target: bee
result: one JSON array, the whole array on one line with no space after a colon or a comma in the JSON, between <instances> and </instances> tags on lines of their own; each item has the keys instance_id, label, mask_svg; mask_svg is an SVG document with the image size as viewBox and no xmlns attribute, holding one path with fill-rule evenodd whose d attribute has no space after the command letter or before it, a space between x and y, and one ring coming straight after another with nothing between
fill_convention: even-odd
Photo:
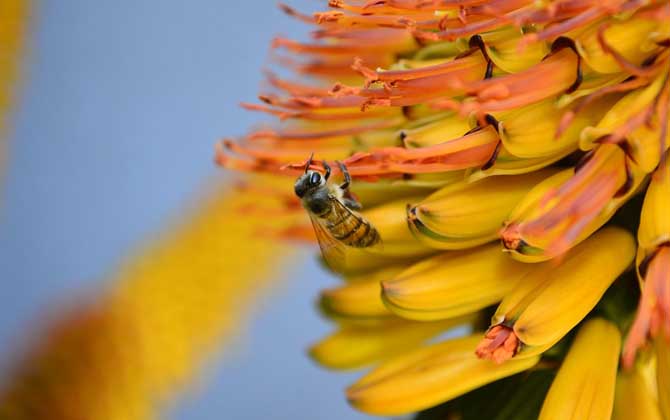
<instances>
[{"instance_id":1,"label":"bee","mask_svg":"<svg viewBox=\"0 0 670 420\"><path fill-rule=\"evenodd\" d=\"M374 226L356 211L361 209L361 205L348 190L352 179L346 167L341 161L336 161L344 177L344 182L339 185L327 183L331 173L331 167L324 161L323 165L325 174L309 169L312 162L313 154L305 165L305 172L296 180L294 188L296 194L301 200L303 207L308 211L324 259L331 268L337 271L344 267L345 259L345 247L362 248L372 247L381 243L380 235Z\"/></svg>"}]
</instances>

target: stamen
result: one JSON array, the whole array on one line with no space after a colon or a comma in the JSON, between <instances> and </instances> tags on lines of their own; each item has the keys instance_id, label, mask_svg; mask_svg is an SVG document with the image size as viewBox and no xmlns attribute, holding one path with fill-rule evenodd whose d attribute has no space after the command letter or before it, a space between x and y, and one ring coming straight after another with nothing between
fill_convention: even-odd
<instances>
[{"instance_id":1,"label":"stamen","mask_svg":"<svg viewBox=\"0 0 670 420\"><path fill-rule=\"evenodd\" d=\"M412 69L404 70L396 70L374 71L362 65L363 61L359 58L354 64L354 69L363 75L367 79L369 83L380 81L390 83L426 78L434 76L447 76L454 74L469 72L475 73L484 69L487 61L480 55L469 54L444 63Z\"/></svg>"},{"instance_id":2,"label":"stamen","mask_svg":"<svg viewBox=\"0 0 670 420\"><path fill-rule=\"evenodd\" d=\"M279 3L278 6L282 12L303 22L310 24L316 23L316 19L314 17L300 13L293 8L283 3Z\"/></svg>"},{"instance_id":3,"label":"stamen","mask_svg":"<svg viewBox=\"0 0 670 420\"><path fill-rule=\"evenodd\" d=\"M347 127L328 130L322 130L310 132L302 130L290 131L261 130L251 133L248 137L249 140L262 139L274 139L279 141L288 140L309 140L322 139L345 136L362 133L368 131L393 127L403 122L400 118L396 118L383 121L379 121L368 124L357 124Z\"/></svg>"},{"instance_id":4,"label":"stamen","mask_svg":"<svg viewBox=\"0 0 670 420\"><path fill-rule=\"evenodd\" d=\"M520 349L521 343L511 327L503 325L496 325L489 329L475 351L476 354L479 358L493 360L496 364L501 364L515 356Z\"/></svg>"}]
</instances>

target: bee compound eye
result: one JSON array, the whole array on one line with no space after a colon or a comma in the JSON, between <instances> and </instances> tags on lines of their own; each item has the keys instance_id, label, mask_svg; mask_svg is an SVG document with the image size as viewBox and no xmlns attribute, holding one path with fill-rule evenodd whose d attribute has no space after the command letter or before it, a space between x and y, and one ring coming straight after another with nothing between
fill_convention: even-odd
<instances>
[{"instance_id":1,"label":"bee compound eye","mask_svg":"<svg viewBox=\"0 0 670 420\"><path fill-rule=\"evenodd\" d=\"M317 172L315 172L311 174L310 179L310 184L314 185L318 185L321 181L321 175Z\"/></svg>"}]
</instances>

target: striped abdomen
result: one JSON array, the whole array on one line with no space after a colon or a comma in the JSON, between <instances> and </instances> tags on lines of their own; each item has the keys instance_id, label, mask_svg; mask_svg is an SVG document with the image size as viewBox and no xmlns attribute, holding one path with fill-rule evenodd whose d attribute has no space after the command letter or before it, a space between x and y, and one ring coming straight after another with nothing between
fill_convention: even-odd
<instances>
[{"instance_id":1,"label":"striped abdomen","mask_svg":"<svg viewBox=\"0 0 670 420\"><path fill-rule=\"evenodd\" d=\"M332 205L323 213L319 216L326 221L325 226L335 239L348 246L360 248L369 247L377 244L380 240L379 234L373 225L359 214L345 207L339 200L332 198L331 201Z\"/></svg>"}]
</instances>

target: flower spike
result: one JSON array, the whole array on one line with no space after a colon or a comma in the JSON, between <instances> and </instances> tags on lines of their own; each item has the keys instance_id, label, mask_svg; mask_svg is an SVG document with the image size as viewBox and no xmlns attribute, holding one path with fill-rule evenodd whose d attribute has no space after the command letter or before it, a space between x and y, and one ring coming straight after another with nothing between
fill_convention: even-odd
<instances>
[{"instance_id":1,"label":"flower spike","mask_svg":"<svg viewBox=\"0 0 670 420\"><path fill-rule=\"evenodd\" d=\"M347 283L322 292L319 309L338 324L336 331L313 347L312 357L329 368L350 368L382 363L346 392L353 406L371 414L392 415L425 409L462 395L434 410L444 418L537 418L544 389L536 389L533 401L520 395L523 386L494 396L486 384L538 364L547 380L558 370L540 418L610 418L621 336L626 336L618 387L630 392L617 391L615 416L631 412L625 405L634 405L644 417L670 416L670 280L670 192L666 191L670 141L670 6L667 0L330 0L329 9L309 16L282 5L284 12L314 27L308 40L296 41L280 37L274 40L273 63L297 72L299 80L269 74L259 104L244 104L245 108L271 115L279 121L219 146L216 157L220 165L242 171L273 173L278 180L303 174L306 155L317 152L311 168L318 171L324 161L343 161L352 177L351 188L365 207L363 214L379 231L385 246L366 252L344 249L349 267L340 274ZM487 307L499 305L486 331L432 345L425 342L463 317L474 329ZM313 241L313 232L304 219L274 235L297 241ZM642 295L632 325L631 278L625 274L634 259ZM657 391L657 400L640 389L638 371ZM473 414L467 404L484 399L487 411ZM568 335L581 323L576 339L567 355ZM602 392L593 392L587 374L602 382ZM637 245L629 232L635 231L640 206L642 210ZM530 374L508 379L528 386ZM285 213L297 214L287 201Z\"/></svg>"}]
</instances>

